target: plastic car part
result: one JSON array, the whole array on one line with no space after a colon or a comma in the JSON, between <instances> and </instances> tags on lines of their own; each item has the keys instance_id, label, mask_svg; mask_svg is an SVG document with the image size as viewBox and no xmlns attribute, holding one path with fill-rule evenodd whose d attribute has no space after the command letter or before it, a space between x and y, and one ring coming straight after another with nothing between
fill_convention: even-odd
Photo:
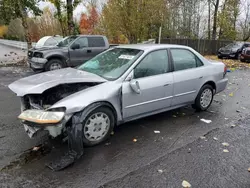
<instances>
[{"instance_id":1,"label":"plastic car part","mask_svg":"<svg viewBox=\"0 0 250 188\"><path fill-rule=\"evenodd\" d=\"M48 167L54 171L59 171L64 169L68 167L73 164L76 160L80 159L83 155L84 151L83 140L82 142L83 133L82 129L83 127L81 122L83 122L83 121L91 111L103 105L103 104L104 103L100 102L99 103L95 103L91 105L86 108L81 112L77 113L73 116L72 117L72 123L71 125L67 127L68 141L68 152L64 155L62 156L58 159L46 165Z\"/></svg>"}]
</instances>

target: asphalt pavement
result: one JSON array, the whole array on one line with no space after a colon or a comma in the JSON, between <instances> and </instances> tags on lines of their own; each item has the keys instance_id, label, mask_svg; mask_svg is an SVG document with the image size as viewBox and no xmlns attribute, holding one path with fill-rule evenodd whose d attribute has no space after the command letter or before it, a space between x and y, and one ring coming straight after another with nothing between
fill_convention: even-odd
<instances>
[{"instance_id":1,"label":"asphalt pavement","mask_svg":"<svg viewBox=\"0 0 250 188\"><path fill-rule=\"evenodd\" d=\"M29 139L16 117L20 111L19 99L6 86L13 81L25 76L33 74L30 70L21 68L1 67L0 72L0 168L4 168L0 173L0 187L81 187L85 188L106 187L174 187L182 187L183 180L187 181L194 187L225 187L229 188L242 187L250 187L250 173L248 169L250 165L250 151L249 147L250 139L250 118L249 114L250 102L250 70L237 70L227 74L230 80L227 89L215 97L212 105L207 112L196 112L189 106L128 123L117 127L109 140L102 144L94 147L86 148L84 156L72 166L60 172L53 172L44 165L57 158L65 152L67 145L59 142L54 142L52 151L44 155L27 156L27 151L40 143L45 139ZM202 118L213 121L210 123L206 123L200 120Z\"/></svg>"}]
</instances>

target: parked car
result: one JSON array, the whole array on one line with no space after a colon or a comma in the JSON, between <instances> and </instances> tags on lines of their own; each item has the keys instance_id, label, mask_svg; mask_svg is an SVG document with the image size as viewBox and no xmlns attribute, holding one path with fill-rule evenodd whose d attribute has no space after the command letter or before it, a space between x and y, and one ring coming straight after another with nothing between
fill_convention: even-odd
<instances>
[{"instance_id":1,"label":"parked car","mask_svg":"<svg viewBox=\"0 0 250 188\"><path fill-rule=\"evenodd\" d=\"M42 37L37 43L36 42L35 49L43 48L41 47L47 47L56 46L59 42L63 40L63 37L58 35L54 36L46 36Z\"/></svg>"},{"instance_id":2,"label":"parked car","mask_svg":"<svg viewBox=\"0 0 250 188\"><path fill-rule=\"evenodd\" d=\"M230 58L239 59L240 57L240 55L243 49L247 47L250 47L250 42L236 42L232 43L224 47L223 47L218 50L218 55L217 53L218 58Z\"/></svg>"},{"instance_id":3,"label":"parked car","mask_svg":"<svg viewBox=\"0 0 250 188\"><path fill-rule=\"evenodd\" d=\"M244 49L243 50L241 54L241 57L240 58L241 62L250 62L250 47L248 47Z\"/></svg>"},{"instance_id":4,"label":"parked car","mask_svg":"<svg viewBox=\"0 0 250 188\"><path fill-rule=\"evenodd\" d=\"M98 55L77 68L69 68L43 73L20 79L9 85L9 88L21 98L21 108L22 112L19 117L24 125L26 131L30 137L34 137L38 131L47 130L52 137L57 137L73 126L77 127L77 139L81 139L84 144L90 146L98 144L102 142L108 138L114 126L140 118L192 104L195 109L203 111L208 109L213 100L213 96L225 89L228 81L226 74L227 70L225 65L220 62L214 62L206 59L196 51L187 46L173 45L142 45L125 45L112 48Z\"/></svg>"},{"instance_id":5,"label":"parked car","mask_svg":"<svg viewBox=\"0 0 250 188\"><path fill-rule=\"evenodd\" d=\"M45 47L37 49L32 49L28 51L28 62L30 66L33 70L42 70L47 71L59 69L66 67L72 67L80 65L93 57L109 48L109 44L107 39L105 36L95 35L79 35L75 36L70 36L65 38L60 42L59 42L57 46L51 47Z\"/></svg>"}]
</instances>

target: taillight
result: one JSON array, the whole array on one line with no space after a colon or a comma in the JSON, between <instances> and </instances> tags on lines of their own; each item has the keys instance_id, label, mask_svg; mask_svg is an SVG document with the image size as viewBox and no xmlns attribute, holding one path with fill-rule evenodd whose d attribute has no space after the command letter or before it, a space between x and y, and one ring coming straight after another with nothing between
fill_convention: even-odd
<instances>
[{"instance_id":1,"label":"taillight","mask_svg":"<svg viewBox=\"0 0 250 188\"><path fill-rule=\"evenodd\" d=\"M224 78L227 72L227 68L225 64L224 66L224 72L223 76Z\"/></svg>"}]
</instances>

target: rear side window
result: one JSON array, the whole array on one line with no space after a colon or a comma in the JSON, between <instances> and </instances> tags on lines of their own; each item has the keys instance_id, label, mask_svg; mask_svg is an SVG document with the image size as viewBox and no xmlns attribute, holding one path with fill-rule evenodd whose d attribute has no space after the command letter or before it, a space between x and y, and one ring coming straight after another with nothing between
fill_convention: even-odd
<instances>
[{"instance_id":1,"label":"rear side window","mask_svg":"<svg viewBox=\"0 0 250 188\"><path fill-rule=\"evenodd\" d=\"M103 38L104 37L89 37L88 40L89 47L105 47L105 42Z\"/></svg>"},{"instance_id":2,"label":"rear side window","mask_svg":"<svg viewBox=\"0 0 250 188\"><path fill-rule=\"evenodd\" d=\"M184 49L171 49L172 59L173 57L174 70L176 71L188 69L199 67L204 65L203 64L200 59L193 54L193 53L188 50Z\"/></svg>"}]
</instances>

